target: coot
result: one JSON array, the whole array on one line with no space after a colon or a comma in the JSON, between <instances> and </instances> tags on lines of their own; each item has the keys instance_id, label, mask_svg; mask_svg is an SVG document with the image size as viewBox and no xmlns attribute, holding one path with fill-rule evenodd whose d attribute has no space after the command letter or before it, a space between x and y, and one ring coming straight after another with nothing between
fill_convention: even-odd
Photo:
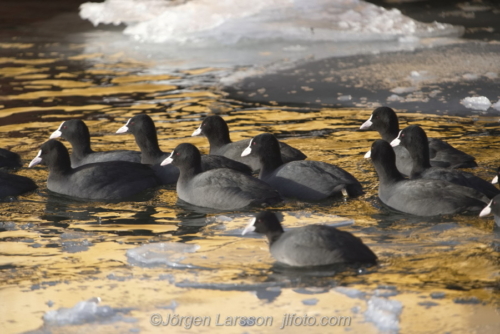
<instances>
[{"instance_id":1,"label":"coot","mask_svg":"<svg viewBox=\"0 0 500 334\"><path fill-rule=\"evenodd\" d=\"M468 211L476 211L481 210L488 201L487 197L473 189L457 185L446 181L429 179L418 179L406 180L396 167L395 162L396 159L394 151L388 142L384 140L377 140L372 144L371 151L372 160L379 178L379 185L378 194L381 201L388 206L396 210L407 213L420 216L430 216L444 214L453 214Z\"/></svg>"},{"instance_id":2,"label":"coot","mask_svg":"<svg viewBox=\"0 0 500 334\"><path fill-rule=\"evenodd\" d=\"M176 187L178 196L181 200L193 205L223 210L233 210L238 209L252 205L272 205L281 202L281 198L277 191L273 189L264 182L248 175L234 170L225 168L214 169L203 172L201 165L201 156L199 150L192 144L184 143L177 146L168 158L163 161L162 166L171 163L179 168L180 174Z\"/></svg>"},{"instance_id":3,"label":"coot","mask_svg":"<svg viewBox=\"0 0 500 334\"><path fill-rule=\"evenodd\" d=\"M22 176L8 173L0 171L0 198L11 196L17 196L30 191L35 190L37 186L34 181L27 177Z\"/></svg>"},{"instance_id":4,"label":"coot","mask_svg":"<svg viewBox=\"0 0 500 334\"><path fill-rule=\"evenodd\" d=\"M110 161L127 161L139 163L141 159L140 152L125 150L116 150L112 151L96 152L91 149L90 136L88 127L82 120L76 119L66 121L62 122L59 128L51 134L50 139L61 137L69 141L72 147L71 160L71 166L74 168L91 163Z\"/></svg>"},{"instance_id":5,"label":"coot","mask_svg":"<svg viewBox=\"0 0 500 334\"><path fill-rule=\"evenodd\" d=\"M246 164L252 168L253 171L258 170L260 164L257 158L247 157L241 157L241 152L248 146L250 139L241 140L233 143L230 138L228 126L226 122L219 115L213 115L205 118L199 128L194 131L192 136L203 135L207 137L210 145L210 155L220 155ZM298 160L303 160L308 157L300 151L280 141L280 148L283 162L288 162Z\"/></svg>"},{"instance_id":6,"label":"coot","mask_svg":"<svg viewBox=\"0 0 500 334\"><path fill-rule=\"evenodd\" d=\"M49 168L49 174L47 184L48 189L54 192L61 194L79 198L95 200L120 200L128 198L150 188L157 187L160 183L154 172L149 166L138 163L123 161L113 161L87 164L76 168L72 168L68 151L62 143L56 140L52 139L42 144L39 154L30 162L29 167L32 167L40 163L44 163Z\"/></svg>"},{"instance_id":7,"label":"coot","mask_svg":"<svg viewBox=\"0 0 500 334\"><path fill-rule=\"evenodd\" d=\"M278 261L291 266L315 266L328 265L338 263L347 263L364 262L375 263L377 259L376 255L357 237L348 232L339 230L333 227L324 225L309 225L284 232L282 226L274 213L265 211L256 215L242 233L243 235L252 231L259 233L265 234L269 242L269 247L271 255Z\"/></svg>"},{"instance_id":8,"label":"coot","mask_svg":"<svg viewBox=\"0 0 500 334\"><path fill-rule=\"evenodd\" d=\"M5 149L0 149L0 167L15 168L20 167L22 166L20 157L18 154Z\"/></svg>"},{"instance_id":9,"label":"coot","mask_svg":"<svg viewBox=\"0 0 500 334\"><path fill-rule=\"evenodd\" d=\"M265 133L257 136L250 140L249 146L243 151L242 156L252 156L258 158L260 165L260 171L259 178L269 184L274 188L284 197L294 197L300 200L321 200L331 196L344 194L353 197L363 194L362 186L355 177L341 168L334 165L323 162L306 160L283 163L280 151L280 146L278 140L271 134Z\"/></svg>"}]
</instances>

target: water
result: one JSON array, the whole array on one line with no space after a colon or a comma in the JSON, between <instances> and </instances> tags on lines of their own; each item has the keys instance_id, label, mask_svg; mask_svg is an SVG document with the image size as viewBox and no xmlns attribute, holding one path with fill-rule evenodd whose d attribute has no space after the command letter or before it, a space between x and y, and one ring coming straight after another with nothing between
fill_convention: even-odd
<instances>
[{"instance_id":1,"label":"water","mask_svg":"<svg viewBox=\"0 0 500 334\"><path fill-rule=\"evenodd\" d=\"M187 330L186 323L155 326L151 323L160 319L165 323L173 315L209 317L210 322L190 329L223 332L274 332L297 317L352 317L350 326L295 326L286 327L287 332L404 332L496 333L499 323L499 234L492 217L480 218L475 215L464 215L422 218L395 213L384 208L377 200L377 178L370 161L362 158L378 133L356 131L371 113L371 109L310 108L284 105L262 105L229 99L212 85L222 73L232 72L230 68L203 67L163 71L157 62L133 58L130 53L114 54L88 52L96 47L86 40L42 30L23 34L3 34L0 45L0 82L2 93L0 116L0 146L21 154L25 165L16 173L33 178L40 187L35 192L0 202L0 292L1 308L0 327L5 334L30 331L59 333L80 332L158 332ZM307 153L309 159L335 163L349 171L361 181L367 193L362 198L345 200L332 199L319 203L289 201L275 209L283 213L285 228L292 228L311 223L343 224L342 229L355 233L380 257L379 265L372 267L337 266L325 269L293 269L278 264L270 257L265 240L257 235L241 236L241 231L255 211L207 212L178 204L174 187L164 187L143 201L114 203L77 201L51 194L46 190L47 169L42 166L27 170L26 165L63 119L82 118L89 125L94 150L136 149L132 134L113 134L129 117L142 112L148 113L157 125L161 148L166 152L182 142L193 143L206 152L209 146L205 138L189 136L207 113L219 113L228 122L233 140L248 138L265 131L274 133L281 139ZM492 178L498 165L498 116L481 116L476 114L460 117L401 112L400 124L421 124L432 137L443 138L458 148L475 155L480 165L473 173L488 179ZM251 326L235 317L251 317L272 319L272 323ZM106 31L117 38L120 32Z\"/></svg>"}]
</instances>

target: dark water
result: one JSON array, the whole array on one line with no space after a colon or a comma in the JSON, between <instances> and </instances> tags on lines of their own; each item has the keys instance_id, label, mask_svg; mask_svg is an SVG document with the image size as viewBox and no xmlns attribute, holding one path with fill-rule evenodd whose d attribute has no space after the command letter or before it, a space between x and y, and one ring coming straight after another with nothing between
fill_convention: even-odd
<instances>
[{"instance_id":1,"label":"dark water","mask_svg":"<svg viewBox=\"0 0 500 334\"><path fill-rule=\"evenodd\" d=\"M7 35L0 41L0 145L22 155L24 167L15 172L35 179L40 188L35 192L0 202L0 327L5 334L39 329L52 332L129 332L180 331L182 326L154 327L150 322L152 314L211 317L212 324L194 330L225 332L277 332L285 314L352 317L352 325L334 331L377 332L382 328L409 333L434 332L497 333L499 323L499 286L500 282L499 233L492 219L466 215L420 218L388 211L377 200L377 178L371 163L362 157L378 134L356 130L371 114L372 109L306 108L283 105L261 105L230 99L209 84L219 69L206 68L158 73L153 64L131 58L126 54L105 55L85 52L86 44L73 41ZM285 227L296 227L311 223L355 223L342 228L362 238L381 259L376 267L338 267L319 270L293 270L276 264L269 254L265 240L256 236L240 237L241 231L254 211L204 213L178 203L174 187L163 187L141 201L114 203L77 201L51 194L46 188L47 171L45 167L25 168L40 146L64 119L84 119L90 129L94 150L137 149L131 134L113 134L130 116L147 112L157 125L161 148L166 152L182 142L191 142L207 152L207 139L189 136L207 114L218 113L228 122L233 140L248 138L265 131L274 133L282 140L306 152L309 159L338 164L362 181L366 193L362 198L346 200L334 199L319 203L288 202L275 209L284 213ZM480 166L472 172L491 180L499 163L498 117L473 115L462 117L405 113L401 110L401 125L419 124L425 128L429 136L443 138L456 147L476 156ZM99 305L111 306L107 316L68 326L58 326L42 320L47 311L70 307L96 297L103 299ZM255 327L214 326L218 314L223 320L228 316L274 317L274 325ZM287 332L332 332L331 327L288 327ZM372 306L381 300L401 303L401 311ZM165 242L164 247L130 253L126 251ZM378 328L371 321L372 317L379 319Z\"/></svg>"}]
</instances>

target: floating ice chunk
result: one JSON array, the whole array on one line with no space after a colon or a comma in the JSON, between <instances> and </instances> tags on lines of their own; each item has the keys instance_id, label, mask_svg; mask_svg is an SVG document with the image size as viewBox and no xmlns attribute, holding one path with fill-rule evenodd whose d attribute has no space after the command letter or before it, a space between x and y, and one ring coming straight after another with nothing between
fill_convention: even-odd
<instances>
[{"instance_id":1,"label":"floating ice chunk","mask_svg":"<svg viewBox=\"0 0 500 334\"><path fill-rule=\"evenodd\" d=\"M74 325L97 322L106 322L106 323L118 321L130 321L131 319L135 321L133 318L126 318L122 315L131 311L131 309L113 309L112 307L104 305L102 306L97 306L100 302L100 298L93 298L87 301L81 301L71 308L60 308L57 310L49 310L43 317L44 322L48 325L57 326Z\"/></svg>"},{"instance_id":2,"label":"floating ice chunk","mask_svg":"<svg viewBox=\"0 0 500 334\"><path fill-rule=\"evenodd\" d=\"M318 299L316 298L310 298L312 299L308 299L302 300L302 302L304 305L313 306L317 304L318 303Z\"/></svg>"},{"instance_id":3,"label":"floating ice chunk","mask_svg":"<svg viewBox=\"0 0 500 334\"><path fill-rule=\"evenodd\" d=\"M201 247L198 245L173 242L167 243L155 243L143 245L139 247L127 250L126 254L131 264L150 266L166 265L170 267L183 268L189 268L193 267L192 265L179 263L186 258L184 254L196 252Z\"/></svg>"},{"instance_id":4,"label":"floating ice chunk","mask_svg":"<svg viewBox=\"0 0 500 334\"><path fill-rule=\"evenodd\" d=\"M365 299L366 295L366 293L357 289L345 287L337 287L332 290L334 291L343 294L351 298Z\"/></svg>"},{"instance_id":5,"label":"floating ice chunk","mask_svg":"<svg viewBox=\"0 0 500 334\"><path fill-rule=\"evenodd\" d=\"M479 75L470 73L467 73L462 76L465 80L471 81L479 79Z\"/></svg>"},{"instance_id":6,"label":"floating ice chunk","mask_svg":"<svg viewBox=\"0 0 500 334\"><path fill-rule=\"evenodd\" d=\"M490 106L495 109L500 111L500 100L499 100L494 104Z\"/></svg>"},{"instance_id":7,"label":"floating ice chunk","mask_svg":"<svg viewBox=\"0 0 500 334\"><path fill-rule=\"evenodd\" d=\"M337 99L340 101L348 101L352 100L352 96L350 95L341 95L343 96L339 96Z\"/></svg>"},{"instance_id":8,"label":"floating ice chunk","mask_svg":"<svg viewBox=\"0 0 500 334\"><path fill-rule=\"evenodd\" d=\"M497 79L498 77L498 73L494 72L488 72L484 74L484 76L490 79Z\"/></svg>"},{"instance_id":9,"label":"floating ice chunk","mask_svg":"<svg viewBox=\"0 0 500 334\"><path fill-rule=\"evenodd\" d=\"M404 102L405 100L404 98L395 94L393 94L391 95L387 98L388 103L389 102Z\"/></svg>"},{"instance_id":10,"label":"floating ice chunk","mask_svg":"<svg viewBox=\"0 0 500 334\"><path fill-rule=\"evenodd\" d=\"M417 90L417 87L396 87L396 88L389 90L392 92L396 94L400 94L409 93L413 92Z\"/></svg>"},{"instance_id":11,"label":"floating ice chunk","mask_svg":"<svg viewBox=\"0 0 500 334\"><path fill-rule=\"evenodd\" d=\"M480 97L467 97L459 102L467 108L477 110L481 110L486 111L491 106L491 102L490 101L487 97L483 96L478 96Z\"/></svg>"},{"instance_id":12,"label":"floating ice chunk","mask_svg":"<svg viewBox=\"0 0 500 334\"><path fill-rule=\"evenodd\" d=\"M390 331L399 332L399 317L401 314L403 307L402 303L396 300L391 300L384 298L375 297L371 297L367 303L367 309L364 314L366 321L374 323L377 328L382 331Z\"/></svg>"}]
</instances>

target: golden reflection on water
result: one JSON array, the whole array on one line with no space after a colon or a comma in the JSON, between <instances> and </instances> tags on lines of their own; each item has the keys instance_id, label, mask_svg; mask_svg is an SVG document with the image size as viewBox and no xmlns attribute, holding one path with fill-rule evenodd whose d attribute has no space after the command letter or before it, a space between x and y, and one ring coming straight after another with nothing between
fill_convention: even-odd
<instances>
[{"instance_id":1,"label":"golden reflection on water","mask_svg":"<svg viewBox=\"0 0 500 334\"><path fill-rule=\"evenodd\" d=\"M329 288L336 285L348 286L371 294L379 286L394 286L399 293L393 298L404 303L400 331L415 333L434 331L467 332L474 330L493 333L498 327L500 265L498 255L498 238L493 230L493 220L470 215L433 218L410 217L389 212L376 201L377 179L370 161L362 158L378 133L356 131L372 110L346 109L311 110L299 108L251 106L225 99L222 94L210 88L180 89L174 82L181 77L202 75L218 69L199 69L171 74L141 74L146 65L132 61L94 65L84 70L71 62L100 58L100 54L69 56L63 67L58 59L20 59L13 57L1 57L0 77L17 88L1 99L0 146L21 153L24 165L17 173L33 178L41 188L12 202L1 203L0 222L13 222L17 228L0 232L0 299L10 301L3 325L7 333L35 329L43 324L41 316L50 309L73 306L80 301L99 296L105 305L134 308L128 316L138 319L138 324L123 322L82 326L87 330L125 332L137 326L146 332L166 331L149 325L149 316L159 312L166 316L171 310L157 308L174 300L180 305L174 312L184 315L272 315L277 323L285 313L352 316L355 332L377 333L373 325L364 321L365 300L348 297ZM45 167L26 168L27 163L36 155L38 148L65 119L82 118L89 125L94 150L137 149L132 134L114 134L131 116L143 112L150 114L156 124L161 147L166 153L182 142L191 142L208 153L207 138L189 136L207 113L219 112L229 124L232 141L249 138L266 130L306 153L309 159L337 164L355 175L364 184L366 195L345 201L334 199L321 203L303 203L291 200L276 209L285 212L285 227L296 227L313 222L330 223L351 219L354 225L343 228L362 238L379 256L380 264L359 275L353 268L324 276L284 271L276 267L263 238L243 238L239 234L253 212L223 213L235 219L206 224L206 220L222 213L194 213L178 204L174 186L158 190L153 198L140 202L109 203L73 201L48 194L45 184L48 174ZM475 155L481 165L473 172L487 179L492 178L499 162L496 154L500 145L493 119L474 116L463 118L401 113L401 127L411 124L421 124L430 136L444 138L458 148ZM154 242L183 242L202 246L196 253L187 254L183 262L206 269L174 269L163 266L147 268L129 265L126 250ZM261 284L276 284L280 295L273 302L257 298L254 291ZM293 288L328 287L321 294L301 294ZM477 298L481 303L459 304L455 299ZM430 298L431 292L446 292L444 298L436 300ZM234 333L234 327L217 327L218 332ZM292 213L313 213L312 218L297 218ZM316 297L317 305L306 305L301 301ZM76 253L67 242L85 246ZM287 332L304 332L303 327L290 327ZM1 43L2 48L31 48L23 45L11 46ZM428 308L418 304L423 301L438 303ZM312 332L321 332L322 328L307 328ZM46 304L49 300L56 304L51 308ZM238 286L253 286L239 291Z\"/></svg>"}]
</instances>

